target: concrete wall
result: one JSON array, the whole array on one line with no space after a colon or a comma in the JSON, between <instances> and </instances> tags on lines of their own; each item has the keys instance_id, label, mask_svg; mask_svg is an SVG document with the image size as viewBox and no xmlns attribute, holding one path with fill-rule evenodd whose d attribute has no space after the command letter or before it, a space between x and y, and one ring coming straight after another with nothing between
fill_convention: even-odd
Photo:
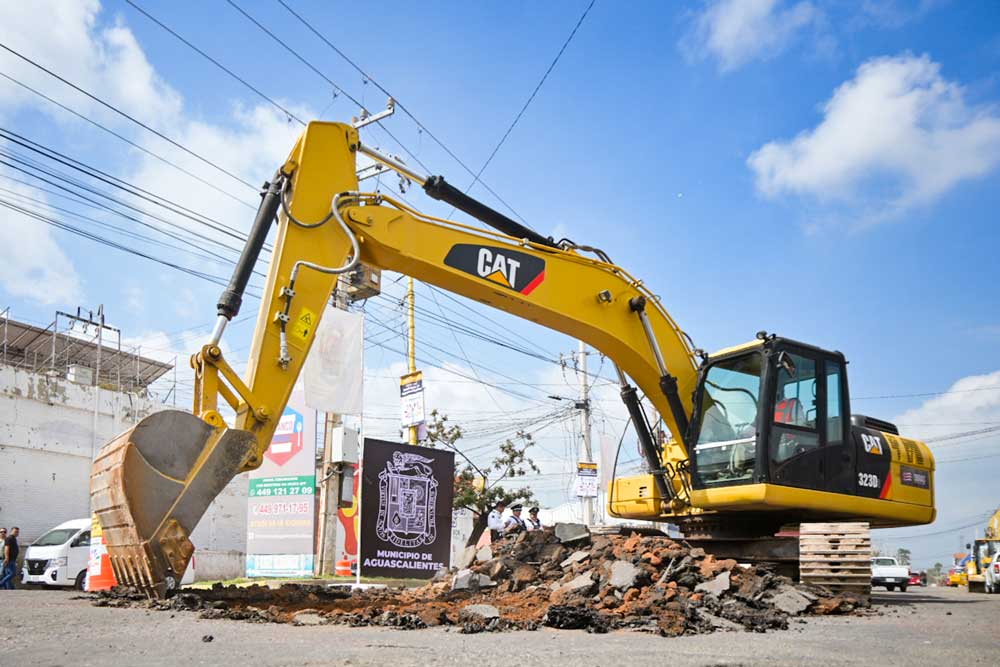
<instances>
[{"instance_id":1,"label":"concrete wall","mask_svg":"<svg viewBox=\"0 0 1000 667\"><path fill-rule=\"evenodd\" d=\"M195 562L194 581L209 581L226 580L244 577L245 573L245 553L241 551L232 551L204 549L198 548L194 557Z\"/></svg>"},{"instance_id":2,"label":"concrete wall","mask_svg":"<svg viewBox=\"0 0 1000 667\"><path fill-rule=\"evenodd\" d=\"M20 526L25 545L62 521L90 516L89 479L91 463L96 452L108 441L147 415L166 407L156 402L134 395L74 384L62 378L51 378L8 367L0 367L0 526ZM192 542L206 553L205 571L222 572L225 579L243 575L242 553L245 549L247 476L240 475L223 491L194 531ZM95 396L98 414L95 434L94 421Z\"/></svg>"}]
</instances>

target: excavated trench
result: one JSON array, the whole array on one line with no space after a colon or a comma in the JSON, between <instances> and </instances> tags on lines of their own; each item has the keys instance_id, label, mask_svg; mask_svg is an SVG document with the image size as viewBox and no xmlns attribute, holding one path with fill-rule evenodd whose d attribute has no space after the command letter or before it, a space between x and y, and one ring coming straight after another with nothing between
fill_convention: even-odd
<instances>
[{"instance_id":1,"label":"excavated trench","mask_svg":"<svg viewBox=\"0 0 1000 667\"><path fill-rule=\"evenodd\" d=\"M603 632L619 629L632 629L674 636L729 630L764 631L788 628L789 620L797 616L860 613L870 607L866 597L793 582L760 566L741 566L732 560L718 560L703 550L663 536L590 535L583 526L561 524L552 529L523 534L480 551L470 568L437 574L434 580L420 588L372 588L352 592L345 587L287 583L278 588L256 585L245 587L216 585L210 589L186 589L168 600L150 600L140 593L123 588L91 595L94 605L194 612L205 618L315 625L383 626L409 629L451 625L466 633L548 627Z\"/></svg>"}]
</instances>

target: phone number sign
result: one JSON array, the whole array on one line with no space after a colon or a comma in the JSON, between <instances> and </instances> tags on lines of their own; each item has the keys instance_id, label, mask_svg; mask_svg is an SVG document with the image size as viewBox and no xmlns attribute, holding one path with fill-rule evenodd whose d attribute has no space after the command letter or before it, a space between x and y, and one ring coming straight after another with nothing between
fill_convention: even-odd
<instances>
[{"instance_id":1,"label":"phone number sign","mask_svg":"<svg viewBox=\"0 0 1000 667\"><path fill-rule=\"evenodd\" d=\"M251 479L249 485L249 497L256 497L313 496L315 489L315 475L292 476Z\"/></svg>"}]
</instances>

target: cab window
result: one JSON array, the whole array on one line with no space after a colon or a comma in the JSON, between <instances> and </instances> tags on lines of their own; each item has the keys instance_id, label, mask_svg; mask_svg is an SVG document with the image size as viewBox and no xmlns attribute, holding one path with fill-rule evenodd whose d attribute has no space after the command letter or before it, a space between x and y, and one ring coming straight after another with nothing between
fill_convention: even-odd
<instances>
[{"instance_id":1,"label":"cab window","mask_svg":"<svg viewBox=\"0 0 1000 667\"><path fill-rule=\"evenodd\" d=\"M827 386L826 390L827 402L826 422L827 438L827 444L840 444L843 440L843 421L841 411L842 400L841 395L841 364L827 361L825 365L826 369Z\"/></svg>"},{"instance_id":2,"label":"cab window","mask_svg":"<svg viewBox=\"0 0 1000 667\"><path fill-rule=\"evenodd\" d=\"M719 361L709 368L704 381L699 409L698 438L695 446L697 474L702 484L711 486L752 481L756 457L756 428L763 356L754 352L742 356Z\"/></svg>"},{"instance_id":3,"label":"cab window","mask_svg":"<svg viewBox=\"0 0 1000 667\"><path fill-rule=\"evenodd\" d=\"M772 458L775 462L780 463L819 447L820 443L816 426L817 414L817 389L816 362L812 359L785 352L779 358L776 388L773 431L776 436L772 449Z\"/></svg>"}]
</instances>

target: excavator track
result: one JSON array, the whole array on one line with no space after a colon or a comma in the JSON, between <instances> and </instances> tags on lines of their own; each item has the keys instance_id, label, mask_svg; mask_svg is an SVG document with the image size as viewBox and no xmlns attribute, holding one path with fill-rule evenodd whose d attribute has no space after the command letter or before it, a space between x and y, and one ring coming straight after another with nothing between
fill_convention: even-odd
<instances>
[{"instance_id":1,"label":"excavator track","mask_svg":"<svg viewBox=\"0 0 1000 667\"><path fill-rule=\"evenodd\" d=\"M91 505L104 532L111 564L119 585L133 586L152 596L166 597L176 589L195 549L189 537L211 502L240 470L252 451L255 439L249 432L212 426L191 414L179 411L166 411L150 415L103 447L93 465L91 479Z\"/></svg>"}]
</instances>

